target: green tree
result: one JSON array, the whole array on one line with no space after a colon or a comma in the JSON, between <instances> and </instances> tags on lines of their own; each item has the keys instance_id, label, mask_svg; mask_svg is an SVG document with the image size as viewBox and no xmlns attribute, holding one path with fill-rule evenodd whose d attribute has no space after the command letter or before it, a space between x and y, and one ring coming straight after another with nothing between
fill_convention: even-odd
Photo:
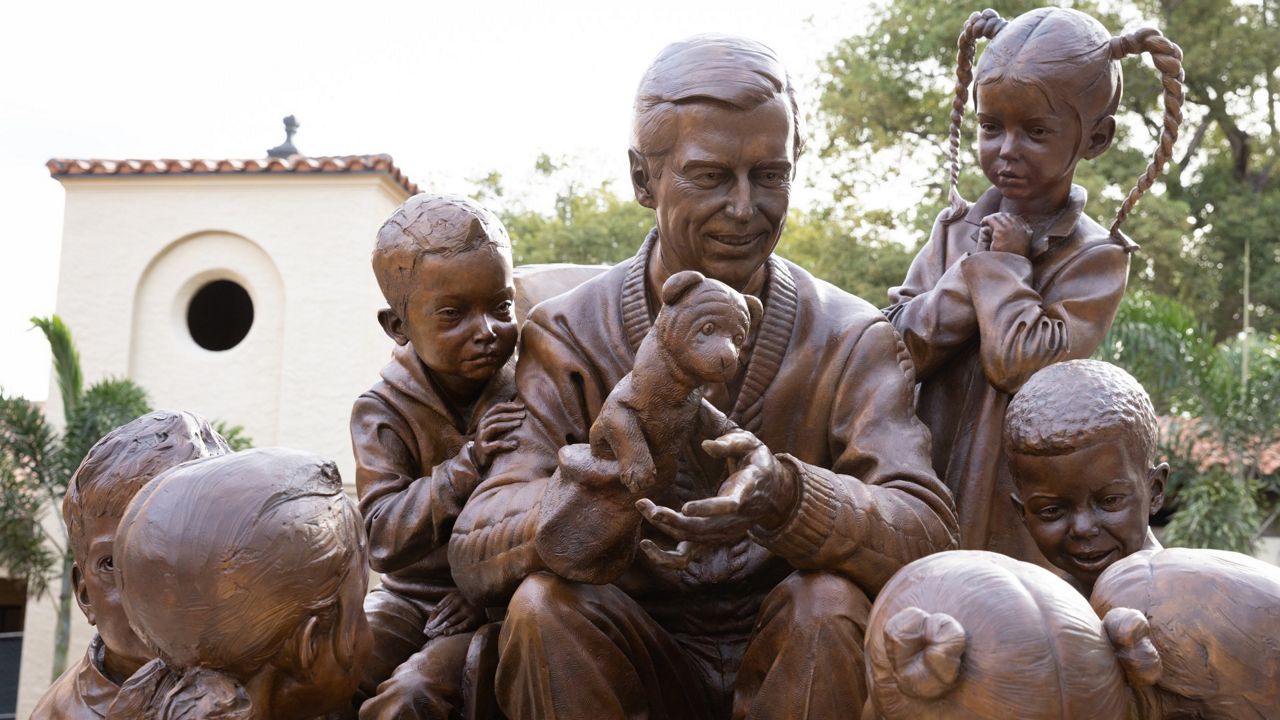
<instances>
[{"instance_id":1,"label":"green tree","mask_svg":"<svg viewBox=\"0 0 1280 720\"><path fill-rule=\"evenodd\" d=\"M1277 478L1265 476L1261 471L1263 451L1280 441L1280 336L1255 340L1253 370L1247 379L1241 372L1242 340L1215 342L1205 320L1178 302L1158 295L1139 293L1125 298L1115 321L1097 356L1126 368L1147 388L1159 413L1174 419L1164 430L1161 445L1175 472L1168 493L1176 495L1180 507L1167 528L1166 540L1171 544L1222 548L1247 552L1264 527L1260 513L1276 502Z\"/></svg>"},{"instance_id":2,"label":"green tree","mask_svg":"<svg viewBox=\"0 0 1280 720\"><path fill-rule=\"evenodd\" d=\"M641 206L629 197L621 197L612 190L609 183L585 184L570 176L568 163L542 154L535 163L536 176L542 181L557 188L553 208L550 212L534 210L507 195L501 174L494 172L473 182L478 186L481 199L499 206L498 214L512 239L514 262L518 264L551 263L612 264L631 257L655 222L653 211Z\"/></svg>"},{"instance_id":3,"label":"green tree","mask_svg":"<svg viewBox=\"0 0 1280 720\"><path fill-rule=\"evenodd\" d=\"M891 238L887 229L892 227L892 218L858 215L851 218L837 209L826 208L809 211L791 210L776 252L798 264L815 275L879 307L887 305L887 288L901 283L914 254L899 242Z\"/></svg>"},{"instance_id":4,"label":"green tree","mask_svg":"<svg viewBox=\"0 0 1280 720\"><path fill-rule=\"evenodd\" d=\"M1134 259L1133 287L1163 293L1211 317L1213 333L1220 341L1241 329L1245 318L1265 333L1280 329L1280 239L1275 218L1280 217L1280 193L1274 171L1277 163L1276 87L1280 37L1277 33L1276 0L1245 4L1224 0L1145 0L1113 3L1076 2L1068 4L1093 15L1112 30L1152 23L1184 48L1187 92L1183 132L1162 184L1142 198L1124 230L1145 247ZM957 37L972 7L936 0L897 0L876 4L857 33L839 43L822 61L821 94L815 117L820 155L838 182L837 201L847 204L880 182L885 167L913 164L936 169L921 191L920 201L891 222L916 229L921 241L945 199L946 155ZM1159 79L1147 61L1124 60L1125 86L1116 145L1102 157L1078 167L1076 181L1090 190L1090 213L1101 221L1111 217L1153 150L1160 120ZM986 185L971 149L976 124L970 103L963 127L961 192L972 200ZM1045 3L999 0L989 4L1008 19ZM866 225L882 224L884 215L865 217Z\"/></svg>"},{"instance_id":5,"label":"green tree","mask_svg":"<svg viewBox=\"0 0 1280 720\"><path fill-rule=\"evenodd\" d=\"M58 316L31 319L43 331L52 349L56 378L67 424L60 436L53 431L36 405L22 398L0 395L0 497L5 501L0 509L0 562L13 574L26 580L28 590L37 595L49 591L51 575L59 574L53 676L55 680L66 668L73 589L70 572L74 561L65 525L59 520L56 535L45 530L45 512L57 512L72 475L93 444L111 430L151 410L145 391L130 380L108 378L84 388L80 359L68 328Z\"/></svg>"}]
</instances>

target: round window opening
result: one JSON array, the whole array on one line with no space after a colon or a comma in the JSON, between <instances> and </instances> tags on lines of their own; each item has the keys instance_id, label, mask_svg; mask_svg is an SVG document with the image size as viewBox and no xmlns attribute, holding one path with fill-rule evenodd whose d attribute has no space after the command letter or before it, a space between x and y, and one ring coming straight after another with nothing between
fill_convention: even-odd
<instances>
[{"instance_id":1,"label":"round window opening","mask_svg":"<svg viewBox=\"0 0 1280 720\"><path fill-rule=\"evenodd\" d=\"M245 338L252 326L254 317L253 303L247 291L239 284L230 280L218 280L206 284L198 290L190 302L187 312L187 323L192 338L202 348L212 351L224 351L233 348Z\"/></svg>"}]
</instances>

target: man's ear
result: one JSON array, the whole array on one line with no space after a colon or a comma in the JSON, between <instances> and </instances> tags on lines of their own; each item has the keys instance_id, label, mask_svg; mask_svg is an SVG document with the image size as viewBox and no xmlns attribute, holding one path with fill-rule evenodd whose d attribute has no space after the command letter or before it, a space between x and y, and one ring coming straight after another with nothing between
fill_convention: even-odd
<instances>
[{"instance_id":1,"label":"man's ear","mask_svg":"<svg viewBox=\"0 0 1280 720\"><path fill-rule=\"evenodd\" d=\"M1016 493L1011 493L1009 497L1015 512L1025 526L1027 522L1025 515L1025 509L1024 504Z\"/></svg>"},{"instance_id":2,"label":"man's ear","mask_svg":"<svg viewBox=\"0 0 1280 720\"><path fill-rule=\"evenodd\" d=\"M1092 129L1083 155L1085 159L1091 160L1103 154L1112 144L1116 128L1115 116L1106 116L1098 121Z\"/></svg>"},{"instance_id":3,"label":"man's ear","mask_svg":"<svg viewBox=\"0 0 1280 720\"><path fill-rule=\"evenodd\" d=\"M628 155L630 170L630 175L636 200L641 205L652 210L656 205L650 185L652 179L649 170L648 161L634 149L628 149Z\"/></svg>"},{"instance_id":4,"label":"man's ear","mask_svg":"<svg viewBox=\"0 0 1280 720\"><path fill-rule=\"evenodd\" d=\"M83 573L79 567L78 563L74 563L72 569L72 581L75 599L77 604L90 625L96 625L96 614L90 597L88 593L87 586Z\"/></svg>"},{"instance_id":5,"label":"man's ear","mask_svg":"<svg viewBox=\"0 0 1280 720\"><path fill-rule=\"evenodd\" d=\"M1147 480L1150 494L1150 514L1154 515L1162 508L1164 500L1164 493L1170 470L1168 463L1161 463L1148 470Z\"/></svg>"},{"instance_id":6,"label":"man's ear","mask_svg":"<svg viewBox=\"0 0 1280 720\"><path fill-rule=\"evenodd\" d=\"M385 333L389 337L399 346L404 346L409 342L409 338L404 332L403 321L395 311L388 307L378 311L377 318Z\"/></svg>"}]
</instances>

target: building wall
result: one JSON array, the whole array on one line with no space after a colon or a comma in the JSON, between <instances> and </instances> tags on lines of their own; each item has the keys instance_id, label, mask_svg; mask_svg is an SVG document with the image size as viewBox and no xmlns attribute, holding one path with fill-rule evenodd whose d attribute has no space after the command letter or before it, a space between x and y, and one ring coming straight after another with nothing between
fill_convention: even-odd
<instances>
[{"instance_id":1,"label":"building wall","mask_svg":"<svg viewBox=\"0 0 1280 720\"><path fill-rule=\"evenodd\" d=\"M56 309L74 333L88 384L108 376L130 376L148 390L154 407L184 409L243 426L257 444L300 448L336 461L346 482L354 481L348 422L352 401L376 380L393 347L376 322L375 313L384 304L368 262L378 227L408 195L383 173L360 174L61 177L67 195ZM216 353L197 346L186 328L186 306L200 285L216 279L232 279L247 289L254 303L254 324L245 339L231 350ZM55 618L54 599L47 597L30 601L26 617L18 714L25 718L49 683ZM92 632L76 609L70 659L82 653ZM63 412L56 387L51 389L47 412L60 425Z\"/></svg>"}]
</instances>

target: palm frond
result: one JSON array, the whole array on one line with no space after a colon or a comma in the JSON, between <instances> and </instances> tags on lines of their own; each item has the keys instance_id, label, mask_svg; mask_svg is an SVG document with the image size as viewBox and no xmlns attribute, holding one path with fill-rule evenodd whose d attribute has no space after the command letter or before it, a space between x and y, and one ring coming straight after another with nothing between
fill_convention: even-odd
<instances>
[{"instance_id":1,"label":"palm frond","mask_svg":"<svg viewBox=\"0 0 1280 720\"><path fill-rule=\"evenodd\" d=\"M83 391L83 376L79 354L75 346L69 329L57 314L46 318L32 317L31 322L42 331L50 344L59 388L65 413L69 415L78 403Z\"/></svg>"}]
</instances>

